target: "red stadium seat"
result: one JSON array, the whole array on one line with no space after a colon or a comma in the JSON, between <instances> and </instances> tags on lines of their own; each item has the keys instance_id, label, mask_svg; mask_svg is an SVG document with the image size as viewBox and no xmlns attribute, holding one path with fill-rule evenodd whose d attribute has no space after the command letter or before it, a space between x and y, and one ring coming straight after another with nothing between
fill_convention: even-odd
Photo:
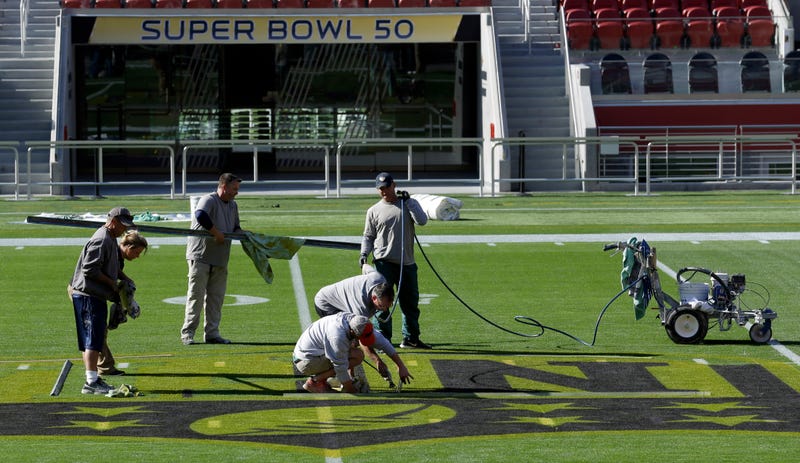
<instances>
[{"instance_id":1,"label":"red stadium seat","mask_svg":"<svg viewBox=\"0 0 800 463\"><path fill-rule=\"evenodd\" d=\"M305 4L304 0L276 0L276 8L304 8Z\"/></svg>"},{"instance_id":2,"label":"red stadium seat","mask_svg":"<svg viewBox=\"0 0 800 463\"><path fill-rule=\"evenodd\" d=\"M182 0L156 0L155 7L158 8L183 8Z\"/></svg>"},{"instance_id":3,"label":"red stadium seat","mask_svg":"<svg viewBox=\"0 0 800 463\"><path fill-rule=\"evenodd\" d=\"M367 4L368 8L394 8L396 5L394 0L367 0Z\"/></svg>"},{"instance_id":4,"label":"red stadium seat","mask_svg":"<svg viewBox=\"0 0 800 463\"><path fill-rule=\"evenodd\" d=\"M561 4L561 8L565 13L570 10L577 9L589 11L589 5L588 0L564 0Z\"/></svg>"},{"instance_id":5,"label":"red stadium seat","mask_svg":"<svg viewBox=\"0 0 800 463\"><path fill-rule=\"evenodd\" d=\"M243 8L244 5L242 0L217 0L216 4L216 8L230 9Z\"/></svg>"},{"instance_id":6,"label":"red stadium seat","mask_svg":"<svg viewBox=\"0 0 800 463\"><path fill-rule=\"evenodd\" d=\"M213 8L212 0L185 0L184 7L193 9L197 8L204 9Z\"/></svg>"},{"instance_id":7,"label":"red stadium seat","mask_svg":"<svg viewBox=\"0 0 800 463\"><path fill-rule=\"evenodd\" d=\"M771 47L773 42L773 38L775 30L775 24L768 14L769 10L765 7L757 7L750 7L756 10L753 14L747 13L746 28L746 41L749 46L762 47Z\"/></svg>"},{"instance_id":8,"label":"red stadium seat","mask_svg":"<svg viewBox=\"0 0 800 463\"><path fill-rule=\"evenodd\" d=\"M61 0L60 4L62 8L90 8L91 6L90 0Z\"/></svg>"},{"instance_id":9,"label":"red stadium seat","mask_svg":"<svg viewBox=\"0 0 800 463\"><path fill-rule=\"evenodd\" d=\"M426 7L426 0L397 0L397 6L406 8L410 7L415 8L421 8Z\"/></svg>"},{"instance_id":10,"label":"red stadium seat","mask_svg":"<svg viewBox=\"0 0 800 463\"><path fill-rule=\"evenodd\" d=\"M622 0L620 4L620 8L624 13L632 9L637 8L645 10L648 10L649 8L647 0Z\"/></svg>"},{"instance_id":11,"label":"red stadium seat","mask_svg":"<svg viewBox=\"0 0 800 463\"><path fill-rule=\"evenodd\" d=\"M765 0L740 0L739 7L743 10L745 10L750 7L755 6L759 6L768 7L767 1Z\"/></svg>"},{"instance_id":12,"label":"red stadium seat","mask_svg":"<svg viewBox=\"0 0 800 463\"><path fill-rule=\"evenodd\" d=\"M576 9L566 11L565 16L568 45L570 49L590 49L594 35L594 31L591 16L588 10Z\"/></svg>"},{"instance_id":13,"label":"red stadium seat","mask_svg":"<svg viewBox=\"0 0 800 463\"><path fill-rule=\"evenodd\" d=\"M711 10L713 14L716 9L723 7L731 7L739 9L739 0L711 0Z\"/></svg>"},{"instance_id":14,"label":"red stadium seat","mask_svg":"<svg viewBox=\"0 0 800 463\"><path fill-rule=\"evenodd\" d=\"M152 8L153 4L152 0L125 0L125 8Z\"/></svg>"},{"instance_id":15,"label":"red stadium seat","mask_svg":"<svg viewBox=\"0 0 800 463\"><path fill-rule=\"evenodd\" d=\"M623 44L622 40L624 35L623 30L623 24L618 9L607 8L598 10L595 13L596 18L595 23L595 33L599 41L600 48L605 49L618 49L623 48Z\"/></svg>"},{"instance_id":16,"label":"red stadium seat","mask_svg":"<svg viewBox=\"0 0 800 463\"><path fill-rule=\"evenodd\" d=\"M338 8L366 8L366 0L338 0Z\"/></svg>"},{"instance_id":17,"label":"red stadium seat","mask_svg":"<svg viewBox=\"0 0 800 463\"><path fill-rule=\"evenodd\" d=\"M716 8L713 13L716 18L716 33L719 47L741 47L745 28L743 19L740 15L739 11L736 7L726 6Z\"/></svg>"},{"instance_id":18,"label":"red stadium seat","mask_svg":"<svg viewBox=\"0 0 800 463\"><path fill-rule=\"evenodd\" d=\"M649 0L650 4L650 9L655 12L659 9L664 8L673 8L680 11L680 5L678 0Z\"/></svg>"},{"instance_id":19,"label":"red stadium seat","mask_svg":"<svg viewBox=\"0 0 800 463\"><path fill-rule=\"evenodd\" d=\"M651 48L654 29L653 21L648 11L642 8L632 8L625 11L625 28L629 48L642 49Z\"/></svg>"},{"instance_id":20,"label":"red stadium seat","mask_svg":"<svg viewBox=\"0 0 800 463\"><path fill-rule=\"evenodd\" d=\"M714 35L714 25L712 21L711 15L707 8L701 7L691 7L683 11L684 18L687 18L686 27L686 34L688 37L690 46L696 48L706 48L712 46L712 39Z\"/></svg>"},{"instance_id":21,"label":"red stadium seat","mask_svg":"<svg viewBox=\"0 0 800 463\"><path fill-rule=\"evenodd\" d=\"M676 48L680 47L684 32L683 22L680 14L676 8L665 7L656 10L655 29L655 33L658 38L658 44L659 48Z\"/></svg>"},{"instance_id":22,"label":"red stadium seat","mask_svg":"<svg viewBox=\"0 0 800 463\"><path fill-rule=\"evenodd\" d=\"M274 8L273 0L246 0L246 8Z\"/></svg>"},{"instance_id":23,"label":"red stadium seat","mask_svg":"<svg viewBox=\"0 0 800 463\"><path fill-rule=\"evenodd\" d=\"M306 7L309 8L335 8L335 0L307 0Z\"/></svg>"},{"instance_id":24,"label":"red stadium seat","mask_svg":"<svg viewBox=\"0 0 800 463\"><path fill-rule=\"evenodd\" d=\"M95 0L94 8L122 8L122 5L119 0Z\"/></svg>"},{"instance_id":25,"label":"red stadium seat","mask_svg":"<svg viewBox=\"0 0 800 463\"><path fill-rule=\"evenodd\" d=\"M437 8L446 7L444 8L451 7L456 7L457 5L456 0L429 0L429 7L433 7Z\"/></svg>"},{"instance_id":26,"label":"red stadium seat","mask_svg":"<svg viewBox=\"0 0 800 463\"><path fill-rule=\"evenodd\" d=\"M699 8L704 8L708 10L710 6L708 0L681 0L680 8L684 12L690 8L701 7Z\"/></svg>"},{"instance_id":27,"label":"red stadium seat","mask_svg":"<svg viewBox=\"0 0 800 463\"><path fill-rule=\"evenodd\" d=\"M591 5L591 11L596 12L603 9L619 9L619 6L617 0L592 0Z\"/></svg>"}]
</instances>

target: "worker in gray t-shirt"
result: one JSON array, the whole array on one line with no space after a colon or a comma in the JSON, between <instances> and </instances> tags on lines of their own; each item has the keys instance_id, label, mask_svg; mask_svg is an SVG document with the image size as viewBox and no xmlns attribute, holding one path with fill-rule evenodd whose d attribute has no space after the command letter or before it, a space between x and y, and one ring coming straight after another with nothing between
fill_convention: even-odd
<instances>
[{"instance_id":1,"label":"worker in gray t-shirt","mask_svg":"<svg viewBox=\"0 0 800 463\"><path fill-rule=\"evenodd\" d=\"M222 337L219 331L221 311L226 290L231 241L225 238L226 233L241 232L238 207L234 199L238 192L242 179L230 173L225 173L220 176L216 192L201 197L192 214L192 230L208 230L209 237L193 236L188 237L186 256L189 268L187 297L184 323L181 330L181 339L184 345L194 344L194 337L200 321L201 313L205 312L204 337L205 343L220 344L230 344L229 340Z\"/></svg>"},{"instance_id":2,"label":"worker in gray t-shirt","mask_svg":"<svg viewBox=\"0 0 800 463\"><path fill-rule=\"evenodd\" d=\"M419 311L419 294L417 274L417 266L414 259L414 249L415 225L426 225L428 217L418 202L409 196L408 192L396 190L395 182L390 174L383 172L376 177L376 186L381 199L367 211L360 253L360 265L364 266L370 253L373 253L375 269L384 276L390 284L397 287L398 299L402 314L402 331L403 339L399 347L408 348L430 349L431 347L420 340ZM390 317L388 320L379 320L378 329L387 339L392 340L392 322Z\"/></svg>"},{"instance_id":3,"label":"worker in gray t-shirt","mask_svg":"<svg viewBox=\"0 0 800 463\"><path fill-rule=\"evenodd\" d=\"M368 273L348 278L324 287L317 292L314 299L316 312L321 317L332 315L341 312L347 312L371 318L379 312L382 319L391 306L394 298L394 289L381 274L373 270Z\"/></svg>"}]
</instances>

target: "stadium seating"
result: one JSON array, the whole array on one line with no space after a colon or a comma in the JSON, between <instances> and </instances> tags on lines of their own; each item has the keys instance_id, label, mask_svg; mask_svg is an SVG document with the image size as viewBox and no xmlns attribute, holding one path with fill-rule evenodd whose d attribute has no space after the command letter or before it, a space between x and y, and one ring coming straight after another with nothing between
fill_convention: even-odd
<instances>
[{"instance_id":1,"label":"stadium seating","mask_svg":"<svg viewBox=\"0 0 800 463\"><path fill-rule=\"evenodd\" d=\"M667 56L660 53L656 53L645 60L644 67L644 93L673 93L673 86L671 62Z\"/></svg>"},{"instance_id":2,"label":"stadium seating","mask_svg":"<svg viewBox=\"0 0 800 463\"><path fill-rule=\"evenodd\" d=\"M276 8L304 8L305 4L305 0L276 0Z\"/></svg>"},{"instance_id":3,"label":"stadium seating","mask_svg":"<svg viewBox=\"0 0 800 463\"><path fill-rule=\"evenodd\" d=\"M396 7L395 0L367 0L367 6L370 8L392 8Z\"/></svg>"},{"instance_id":4,"label":"stadium seating","mask_svg":"<svg viewBox=\"0 0 800 463\"><path fill-rule=\"evenodd\" d=\"M574 9L590 11L588 0L564 0L561 4L562 9L565 13Z\"/></svg>"},{"instance_id":5,"label":"stadium seating","mask_svg":"<svg viewBox=\"0 0 800 463\"><path fill-rule=\"evenodd\" d=\"M775 25L772 19L770 10L766 7L762 6L752 6L745 9L746 20L747 44L751 46L760 47L767 47L772 46Z\"/></svg>"},{"instance_id":6,"label":"stadium seating","mask_svg":"<svg viewBox=\"0 0 800 463\"><path fill-rule=\"evenodd\" d=\"M703 52L696 55L691 59L689 64L690 68L689 73L689 87L691 93L704 92L709 92L718 93L718 87L717 62L711 54Z\"/></svg>"},{"instance_id":7,"label":"stadium seating","mask_svg":"<svg viewBox=\"0 0 800 463\"><path fill-rule=\"evenodd\" d=\"M274 8L273 0L246 0L246 8Z\"/></svg>"},{"instance_id":8,"label":"stadium seating","mask_svg":"<svg viewBox=\"0 0 800 463\"><path fill-rule=\"evenodd\" d=\"M627 11L637 8L639 9L648 10L649 6L646 0L621 0L620 4L620 8L624 16Z\"/></svg>"},{"instance_id":9,"label":"stadium seating","mask_svg":"<svg viewBox=\"0 0 800 463\"><path fill-rule=\"evenodd\" d=\"M213 8L212 0L184 0L185 1L184 8Z\"/></svg>"},{"instance_id":10,"label":"stadium seating","mask_svg":"<svg viewBox=\"0 0 800 463\"><path fill-rule=\"evenodd\" d=\"M739 4L739 8L743 10L745 10L750 7L755 6L760 6L767 7L768 5L766 1L767 0L741 0Z\"/></svg>"},{"instance_id":11,"label":"stadium seating","mask_svg":"<svg viewBox=\"0 0 800 463\"><path fill-rule=\"evenodd\" d=\"M456 7L457 5L456 0L429 0L429 7L434 8L440 8L445 7L443 8Z\"/></svg>"},{"instance_id":12,"label":"stadium seating","mask_svg":"<svg viewBox=\"0 0 800 463\"><path fill-rule=\"evenodd\" d=\"M765 56L758 52L750 52L745 55L741 62L741 76L742 92L771 92L771 87L769 62Z\"/></svg>"},{"instance_id":13,"label":"stadium seating","mask_svg":"<svg viewBox=\"0 0 800 463\"><path fill-rule=\"evenodd\" d=\"M419 8L426 7L426 0L397 0L397 6L402 8L406 7Z\"/></svg>"},{"instance_id":14,"label":"stadium seating","mask_svg":"<svg viewBox=\"0 0 800 463\"><path fill-rule=\"evenodd\" d=\"M593 26L591 20L591 16L588 10L578 9L573 9L565 12L565 17L567 32L568 45L570 49L590 49L594 35Z\"/></svg>"},{"instance_id":15,"label":"stadium seating","mask_svg":"<svg viewBox=\"0 0 800 463\"><path fill-rule=\"evenodd\" d=\"M155 7L158 8L183 8L182 0L156 0Z\"/></svg>"},{"instance_id":16,"label":"stadium seating","mask_svg":"<svg viewBox=\"0 0 800 463\"><path fill-rule=\"evenodd\" d=\"M680 9L680 5L678 0L649 0L650 4L649 5L650 9L654 12L662 8L673 8L679 11Z\"/></svg>"},{"instance_id":17,"label":"stadium seating","mask_svg":"<svg viewBox=\"0 0 800 463\"><path fill-rule=\"evenodd\" d=\"M655 33L658 38L658 48L677 48L681 46L681 41L684 35L684 28L680 13L676 8L668 7L663 7L656 10L655 21Z\"/></svg>"},{"instance_id":18,"label":"stadium seating","mask_svg":"<svg viewBox=\"0 0 800 463\"><path fill-rule=\"evenodd\" d=\"M243 0L216 0L216 8L233 9L240 8L244 8Z\"/></svg>"},{"instance_id":19,"label":"stadium seating","mask_svg":"<svg viewBox=\"0 0 800 463\"><path fill-rule=\"evenodd\" d=\"M120 0L95 0L94 4L94 8L121 8L122 6L120 2Z\"/></svg>"},{"instance_id":20,"label":"stadium seating","mask_svg":"<svg viewBox=\"0 0 800 463\"><path fill-rule=\"evenodd\" d=\"M741 47L745 29L744 22L737 8L728 6L723 6L715 9L713 13L716 19L716 30L717 46L722 47Z\"/></svg>"},{"instance_id":21,"label":"stadium seating","mask_svg":"<svg viewBox=\"0 0 800 463\"><path fill-rule=\"evenodd\" d=\"M682 12L686 12L690 8L703 8L707 10L709 9L709 2L706 0L682 0L680 5Z\"/></svg>"},{"instance_id":22,"label":"stadium seating","mask_svg":"<svg viewBox=\"0 0 800 463\"><path fill-rule=\"evenodd\" d=\"M335 8L335 0L307 0L306 5L307 8Z\"/></svg>"},{"instance_id":23,"label":"stadium seating","mask_svg":"<svg viewBox=\"0 0 800 463\"><path fill-rule=\"evenodd\" d=\"M598 39L600 48L605 49L619 49L623 48L623 25L618 8L604 8L595 11L595 33Z\"/></svg>"},{"instance_id":24,"label":"stadium seating","mask_svg":"<svg viewBox=\"0 0 800 463\"><path fill-rule=\"evenodd\" d=\"M125 8L153 8L153 0L125 0Z\"/></svg>"},{"instance_id":25,"label":"stadium seating","mask_svg":"<svg viewBox=\"0 0 800 463\"><path fill-rule=\"evenodd\" d=\"M591 0L591 11L596 13L597 11L605 9L619 9L619 4L618 6L617 0Z\"/></svg>"},{"instance_id":26,"label":"stadium seating","mask_svg":"<svg viewBox=\"0 0 800 463\"><path fill-rule=\"evenodd\" d=\"M642 8L631 8L625 12L625 30L629 48L639 49L651 48L654 29L653 22L649 12Z\"/></svg>"},{"instance_id":27,"label":"stadium seating","mask_svg":"<svg viewBox=\"0 0 800 463\"><path fill-rule=\"evenodd\" d=\"M632 93L629 71L629 66L623 57L617 54L611 54L604 57L600 63L601 75L602 94L628 94Z\"/></svg>"},{"instance_id":28,"label":"stadium seating","mask_svg":"<svg viewBox=\"0 0 800 463\"><path fill-rule=\"evenodd\" d=\"M692 7L683 10L683 15L686 19L686 23L685 30L691 47L698 48L706 48L712 46L712 39L714 35L714 25L712 21L711 15L707 8L703 7Z\"/></svg>"}]
</instances>

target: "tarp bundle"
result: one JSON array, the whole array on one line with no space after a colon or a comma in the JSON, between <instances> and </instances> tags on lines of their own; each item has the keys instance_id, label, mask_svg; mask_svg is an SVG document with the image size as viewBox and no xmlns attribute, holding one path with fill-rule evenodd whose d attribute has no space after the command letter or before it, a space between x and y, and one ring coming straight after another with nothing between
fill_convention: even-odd
<instances>
[{"instance_id":1,"label":"tarp bundle","mask_svg":"<svg viewBox=\"0 0 800 463\"><path fill-rule=\"evenodd\" d=\"M449 221L458 220L460 215L460 208L463 207L463 202L457 199L435 195L423 194L415 194L410 196L418 201L430 219L435 220Z\"/></svg>"},{"instance_id":2,"label":"tarp bundle","mask_svg":"<svg viewBox=\"0 0 800 463\"><path fill-rule=\"evenodd\" d=\"M290 260L303 245L305 241L304 239L281 236L273 236L249 232L245 232L241 244L245 252L250 258L266 283L272 283L274 276L271 266L269 262L269 258Z\"/></svg>"}]
</instances>

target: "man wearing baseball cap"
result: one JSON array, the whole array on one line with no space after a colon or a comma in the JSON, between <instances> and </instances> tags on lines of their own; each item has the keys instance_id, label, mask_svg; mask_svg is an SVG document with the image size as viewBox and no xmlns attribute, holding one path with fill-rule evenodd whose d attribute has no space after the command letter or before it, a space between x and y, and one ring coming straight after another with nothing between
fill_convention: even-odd
<instances>
[{"instance_id":1,"label":"man wearing baseball cap","mask_svg":"<svg viewBox=\"0 0 800 463\"><path fill-rule=\"evenodd\" d=\"M113 390L113 386L108 384L98 376L97 361L105 340L108 316L107 301L119 299L117 282L120 270L118 238L130 228L134 228L133 217L127 208L115 207L108 213L106 223L96 231L83 248L78 260L70 285L77 332L78 347L82 354L86 376L86 381L81 392L85 394L105 394Z\"/></svg>"},{"instance_id":2,"label":"man wearing baseball cap","mask_svg":"<svg viewBox=\"0 0 800 463\"><path fill-rule=\"evenodd\" d=\"M342 385L342 392L357 393L353 383L352 370L363 362L364 354L361 347L367 348L371 346L387 348L392 348L391 344L375 330L367 317L350 313L342 312L337 314L324 317L309 325L297 342L293 354L294 365L298 372L309 377L303 386L306 391L315 393L332 391L327 382L328 378L335 377ZM404 366L405 376L400 378L405 382L409 382L411 378Z\"/></svg>"},{"instance_id":3,"label":"man wearing baseball cap","mask_svg":"<svg viewBox=\"0 0 800 463\"><path fill-rule=\"evenodd\" d=\"M362 268L367 263L368 255L373 254L375 269L384 276L389 284L397 287L398 300L402 315L402 336L401 348L431 349L431 347L420 339L419 310L419 294L417 268L414 257L415 225L424 226L429 218L416 199L412 199L407 191L397 191L395 182L390 173L382 172L375 178L375 185L381 200L369 208L367 212L361 246L359 264ZM392 339L392 319L378 319L378 329L388 340Z\"/></svg>"}]
</instances>

